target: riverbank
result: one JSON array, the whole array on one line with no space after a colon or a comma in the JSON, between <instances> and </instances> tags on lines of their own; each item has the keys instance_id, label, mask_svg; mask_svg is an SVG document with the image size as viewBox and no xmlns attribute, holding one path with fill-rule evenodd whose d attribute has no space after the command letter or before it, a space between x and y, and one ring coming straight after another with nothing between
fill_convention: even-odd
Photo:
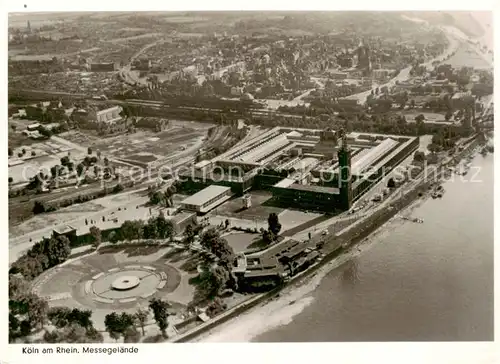
<instances>
[{"instance_id":1,"label":"riverbank","mask_svg":"<svg viewBox=\"0 0 500 364\"><path fill-rule=\"evenodd\" d=\"M412 189L390 203L386 207L376 210L373 214L362 219L338 234L326 247L326 257L316 265L293 279L289 284L282 289L271 292L258 298L249 311L243 314L246 309L230 315L219 325L215 323L205 330L190 333L188 337L180 338L176 341L214 342L237 341L248 341L252 337L260 334L262 327L285 324L312 302L312 298L306 296L315 289L329 272L347 262L367 249L372 241L379 235L388 231L384 228L393 221L394 217L403 213L407 215L425 201L430 195L429 187L434 181L421 180L423 181L414 185ZM475 138L471 138L466 148L460 153L460 157L464 156L474 148L477 142ZM347 248L338 250L337 246L347 246ZM237 314L239 315L237 319L228 321Z\"/></svg>"},{"instance_id":2,"label":"riverbank","mask_svg":"<svg viewBox=\"0 0 500 364\"><path fill-rule=\"evenodd\" d=\"M353 244L350 248L343 251L335 258L315 267L316 269L307 272L296 281L283 289L272 297L250 310L242 314L238 318L222 324L192 339L191 342L248 342L259 335L275 327L286 325L292 321L294 317L312 303L314 299L311 295L318 287L323 279L334 270L343 265L372 248L375 239L389 232L387 228L394 218L394 216L377 228L368 236L361 238L359 242ZM420 199L411 204L405 209L405 213L410 213L425 201Z\"/></svg>"},{"instance_id":3,"label":"riverbank","mask_svg":"<svg viewBox=\"0 0 500 364\"><path fill-rule=\"evenodd\" d=\"M319 284L322 278L332 270L348 261L365 249L363 242L371 234L379 230L383 230L383 226L402 209L409 206L415 199L419 192L415 190L401 197L398 201L391 204L388 208L380 210L360 222L361 226L354 229L347 228L326 245L326 255L324 259L306 271L293 278L284 288L280 288L259 296L243 304L240 308L228 313L221 318L216 320L212 323L174 339L173 342L200 341L225 341L231 341L239 336L233 336L234 325L243 326L244 330L240 332L250 336L252 330L240 322L249 314L253 324L259 326L259 320L254 320L253 311L265 317L279 308L281 314L288 315L294 312L300 312L303 304L307 303L307 298L305 301L297 302L299 298L313 291ZM283 298L274 303L277 297L286 297L289 307L282 309ZM239 315L237 320L228 321L237 315ZM245 341L245 339L238 339L235 341ZM229 326L232 330L224 330ZM340 246L348 246L344 248L337 248ZM283 324L279 318L278 323Z\"/></svg>"}]
</instances>

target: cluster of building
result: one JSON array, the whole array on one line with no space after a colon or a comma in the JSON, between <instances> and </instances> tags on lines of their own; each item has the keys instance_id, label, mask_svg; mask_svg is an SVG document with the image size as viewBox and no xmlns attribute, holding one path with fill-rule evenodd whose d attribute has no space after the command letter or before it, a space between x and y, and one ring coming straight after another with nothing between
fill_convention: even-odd
<instances>
[{"instance_id":1,"label":"cluster of building","mask_svg":"<svg viewBox=\"0 0 500 364\"><path fill-rule=\"evenodd\" d=\"M270 190L276 202L284 206L329 212L350 210L353 202L357 200L385 175L395 168L419 147L419 137L393 136L326 130L292 129L276 127L212 159L198 162L192 170L182 173L185 186L194 190L203 190L198 194L194 195L182 202L183 209L206 213L229 198L233 194L243 196L250 190Z\"/></svg>"},{"instance_id":2,"label":"cluster of building","mask_svg":"<svg viewBox=\"0 0 500 364\"><path fill-rule=\"evenodd\" d=\"M208 40L204 37L194 40L184 41L184 52L180 53L176 50L159 60L157 48L150 49L147 58L137 62L137 69L148 70L154 73L166 73L170 75L164 81L171 88L182 81L189 83L197 81L200 85L207 81L221 82L227 87L219 87L215 93L225 96L267 99L288 99L296 97L305 90L316 87L311 77L337 80L369 78L382 81L388 78L398 69L439 53L445 47L437 42L392 44L376 39L363 40L343 34L320 37L286 37L276 35L253 37L226 36Z\"/></svg>"}]
</instances>

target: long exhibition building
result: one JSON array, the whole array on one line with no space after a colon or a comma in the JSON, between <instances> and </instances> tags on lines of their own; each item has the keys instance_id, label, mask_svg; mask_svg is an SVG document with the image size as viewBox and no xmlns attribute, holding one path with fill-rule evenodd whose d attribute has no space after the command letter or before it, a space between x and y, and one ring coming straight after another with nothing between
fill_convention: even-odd
<instances>
[{"instance_id":1,"label":"long exhibition building","mask_svg":"<svg viewBox=\"0 0 500 364\"><path fill-rule=\"evenodd\" d=\"M232 148L228 151L210 160L205 160L196 164L193 169L180 174L185 188L193 192L199 191L211 185L230 187L232 195L243 195L251 190L270 190L276 202L287 207L321 210L325 212L348 211L353 203L410 155L419 147L419 137L402 136L336 131L275 127L256 137Z\"/></svg>"}]
</instances>

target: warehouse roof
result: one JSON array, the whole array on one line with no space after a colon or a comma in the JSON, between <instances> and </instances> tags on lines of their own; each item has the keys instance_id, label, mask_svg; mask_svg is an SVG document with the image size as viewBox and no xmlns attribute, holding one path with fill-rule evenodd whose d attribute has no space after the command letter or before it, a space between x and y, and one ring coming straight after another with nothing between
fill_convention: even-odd
<instances>
[{"instance_id":1,"label":"warehouse roof","mask_svg":"<svg viewBox=\"0 0 500 364\"><path fill-rule=\"evenodd\" d=\"M338 188L328 187L313 185L304 185L296 183L288 187L297 190L306 191L310 191L320 193L332 194L336 194L340 193Z\"/></svg>"},{"instance_id":2,"label":"warehouse roof","mask_svg":"<svg viewBox=\"0 0 500 364\"><path fill-rule=\"evenodd\" d=\"M230 187L220 186L216 185L212 185L200 191L193 195L188 197L181 202L182 204L197 205L202 205L206 202L230 190Z\"/></svg>"}]
</instances>

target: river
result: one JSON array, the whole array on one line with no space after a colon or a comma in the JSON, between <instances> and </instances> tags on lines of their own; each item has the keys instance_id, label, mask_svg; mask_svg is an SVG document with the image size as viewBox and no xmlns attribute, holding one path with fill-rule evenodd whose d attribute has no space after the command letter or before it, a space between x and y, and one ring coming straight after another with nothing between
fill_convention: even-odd
<instances>
[{"instance_id":1,"label":"river","mask_svg":"<svg viewBox=\"0 0 500 364\"><path fill-rule=\"evenodd\" d=\"M325 276L309 298L309 304L286 325L279 326L254 338L253 341L265 342L298 341L493 341L493 156L475 157L470 173L462 179L458 177L444 184L445 192L443 199L428 199L411 210L412 216L423 218L424 224L405 222L395 218L365 244L370 248Z\"/></svg>"},{"instance_id":2,"label":"river","mask_svg":"<svg viewBox=\"0 0 500 364\"><path fill-rule=\"evenodd\" d=\"M306 342L345 341L493 341L493 156L478 156L474 160L469 174L444 183L445 193L442 199L427 199L419 201L410 209L401 213L424 219L424 224L407 222L395 217L343 258L341 263L333 262L298 286L286 288L279 297L236 318L197 339L202 342Z\"/></svg>"}]
</instances>

